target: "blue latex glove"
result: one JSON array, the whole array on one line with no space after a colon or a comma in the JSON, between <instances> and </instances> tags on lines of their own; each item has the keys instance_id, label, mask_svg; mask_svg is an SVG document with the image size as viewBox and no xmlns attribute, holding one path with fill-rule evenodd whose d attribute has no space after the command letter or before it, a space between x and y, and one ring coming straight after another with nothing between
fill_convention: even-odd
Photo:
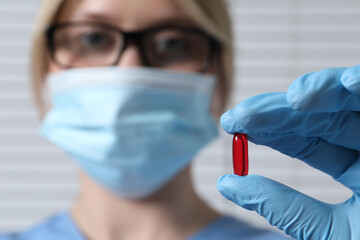
<instances>
[{"instance_id":1,"label":"blue latex glove","mask_svg":"<svg viewBox=\"0 0 360 240\"><path fill-rule=\"evenodd\" d=\"M354 194L349 200L339 204L328 204L314 199L284 185L261 176L251 175L242 177L234 175L228 175L221 177L218 181L218 189L227 198L237 204L249 210L253 210L262 216L270 223L295 238L317 240L328 239L343 240L360 240L360 101L360 65L348 69L342 68L328 69L305 75L293 82L286 93L271 93L255 96L245 100L222 116L221 123L224 130L232 134L236 132L247 134L249 140L256 144L266 145L291 157L297 158L318 169L330 175L336 180L352 190Z\"/></svg>"}]
</instances>

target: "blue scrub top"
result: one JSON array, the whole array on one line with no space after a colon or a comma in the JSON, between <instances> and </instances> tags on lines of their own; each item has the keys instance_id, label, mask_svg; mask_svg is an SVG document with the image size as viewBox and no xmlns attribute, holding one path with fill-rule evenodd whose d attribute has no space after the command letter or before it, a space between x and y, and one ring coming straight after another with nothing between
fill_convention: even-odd
<instances>
[{"instance_id":1,"label":"blue scrub top","mask_svg":"<svg viewBox=\"0 0 360 240\"><path fill-rule=\"evenodd\" d=\"M257 229L245 223L230 217L222 217L212 223L187 240L222 240L231 239L258 240L287 240L292 239L270 231ZM68 213L64 213L51 218L47 221L25 232L5 235L0 235L0 240L86 240L86 239L77 228L75 224Z\"/></svg>"}]
</instances>

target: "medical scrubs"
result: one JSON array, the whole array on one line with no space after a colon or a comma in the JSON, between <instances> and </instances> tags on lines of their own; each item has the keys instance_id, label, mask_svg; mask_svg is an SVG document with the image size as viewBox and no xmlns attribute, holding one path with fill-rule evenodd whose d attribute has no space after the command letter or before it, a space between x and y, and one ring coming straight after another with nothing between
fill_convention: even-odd
<instances>
[{"instance_id":1,"label":"medical scrubs","mask_svg":"<svg viewBox=\"0 0 360 240\"><path fill-rule=\"evenodd\" d=\"M291 239L275 233L270 231L260 230L250 226L245 223L230 217L222 217L209 225L188 239L189 240L225 240L229 239L250 240L288 240ZM43 223L25 232L5 235L0 235L0 240L86 240L86 239L77 228L75 224L68 213L65 213L54 217Z\"/></svg>"}]
</instances>

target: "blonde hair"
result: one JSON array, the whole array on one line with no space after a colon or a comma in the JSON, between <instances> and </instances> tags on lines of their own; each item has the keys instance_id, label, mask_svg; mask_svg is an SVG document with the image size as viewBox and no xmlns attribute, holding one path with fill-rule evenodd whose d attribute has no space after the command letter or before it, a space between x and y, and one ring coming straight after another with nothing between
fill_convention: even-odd
<instances>
[{"instance_id":1,"label":"blonde hair","mask_svg":"<svg viewBox=\"0 0 360 240\"><path fill-rule=\"evenodd\" d=\"M222 75L218 86L220 102L217 107L220 111L224 109L230 92L231 85L233 74L233 49L231 27L231 23L225 3L221 0L174 0L179 7L200 27L216 38L221 44L220 55L218 60L221 65ZM31 74L33 95L42 117L46 110L44 99L44 83L49 70L50 57L47 48L46 38L43 30L49 25L54 22L60 10L66 1L64 0L45 0L39 15L35 29L31 57Z\"/></svg>"}]
</instances>

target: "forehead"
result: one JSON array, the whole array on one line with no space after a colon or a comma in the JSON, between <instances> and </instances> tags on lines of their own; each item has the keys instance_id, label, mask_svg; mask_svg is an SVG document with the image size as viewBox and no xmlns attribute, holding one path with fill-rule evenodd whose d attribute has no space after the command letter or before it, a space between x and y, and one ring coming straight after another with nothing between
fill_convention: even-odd
<instances>
[{"instance_id":1,"label":"forehead","mask_svg":"<svg viewBox=\"0 0 360 240\"><path fill-rule=\"evenodd\" d=\"M59 14L57 21L61 22L68 21L99 21L108 23L119 26L125 30L134 30L144 28L155 25L175 23L192 24L192 21L187 16L176 4L173 0L91 0L65 0L65 4Z\"/></svg>"}]
</instances>

